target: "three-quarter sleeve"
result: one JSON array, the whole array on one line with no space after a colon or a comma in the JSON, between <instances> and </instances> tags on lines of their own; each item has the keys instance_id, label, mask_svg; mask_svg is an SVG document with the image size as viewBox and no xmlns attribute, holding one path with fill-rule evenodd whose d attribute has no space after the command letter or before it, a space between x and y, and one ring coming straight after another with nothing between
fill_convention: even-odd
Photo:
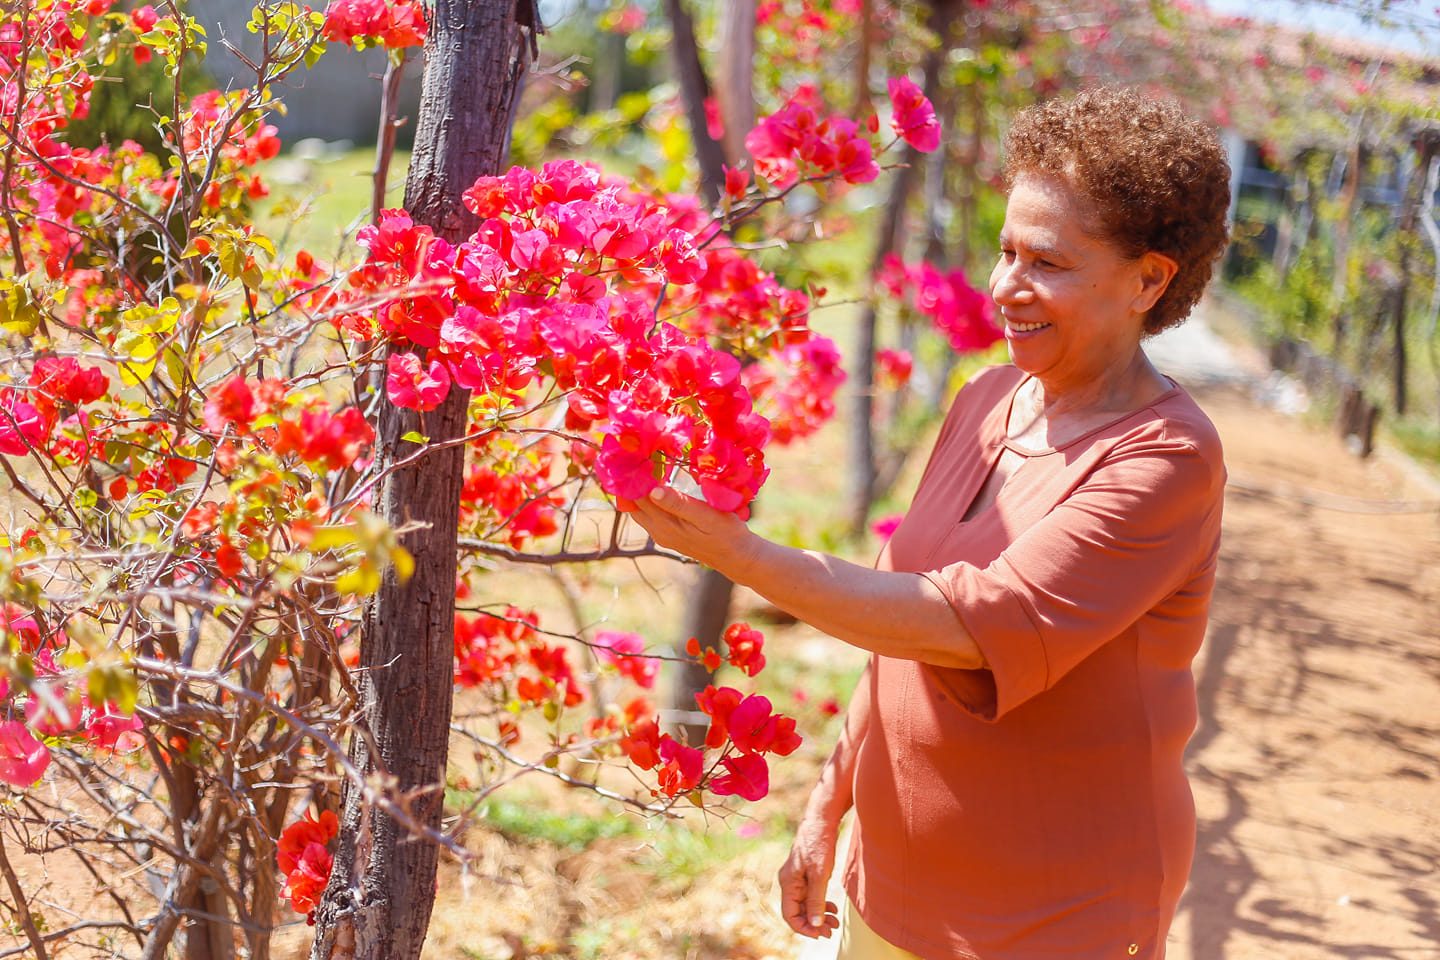
<instances>
[{"instance_id":1,"label":"three-quarter sleeve","mask_svg":"<svg viewBox=\"0 0 1440 960\"><path fill-rule=\"evenodd\" d=\"M1225 476L1219 451L1202 450L1189 441L1159 438L1117 443L1055 508L1019 535L987 566L962 561L924 573L942 592L987 659L987 671L937 671L963 706L982 720L994 720L1052 686L1099 647L1113 639L1186 584L1212 554Z\"/></svg>"}]
</instances>

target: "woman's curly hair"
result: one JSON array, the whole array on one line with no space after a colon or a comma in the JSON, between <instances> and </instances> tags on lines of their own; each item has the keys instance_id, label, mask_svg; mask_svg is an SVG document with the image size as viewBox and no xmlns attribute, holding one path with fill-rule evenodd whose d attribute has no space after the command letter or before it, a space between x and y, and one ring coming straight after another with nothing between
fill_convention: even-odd
<instances>
[{"instance_id":1,"label":"woman's curly hair","mask_svg":"<svg viewBox=\"0 0 1440 960\"><path fill-rule=\"evenodd\" d=\"M1007 192L1019 178L1032 175L1058 178L1093 206L1090 228L1133 258L1151 250L1175 259L1179 270L1146 318L1145 333L1154 334L1182 322L1200 298L1227 243L1230 171L1225 151L1213 129L1184 113L1174 101L1149 99L1126 87L1106 86L1086 91L1069 100L1052 100L1029 107L1016 116L1005 140L1005 185Z\"/></svg>"}]
</instances>

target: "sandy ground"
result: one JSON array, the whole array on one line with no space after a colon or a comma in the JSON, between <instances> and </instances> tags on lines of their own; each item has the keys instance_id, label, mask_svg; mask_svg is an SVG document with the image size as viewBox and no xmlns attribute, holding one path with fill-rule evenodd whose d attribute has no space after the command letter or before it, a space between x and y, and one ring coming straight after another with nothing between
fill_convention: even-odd
<instances>
[{"instance_id":1,"label":"sandy ground","mask_svg":"<svg viewBox=\"0 0 1440 960\"><path fill-rule=\"evenodd\" d=\"M1440 957L1440 627L1440 489L1412 465L1393 455L1359 461L1324 427L1255 404L1254 364L1242 354L1229 379L1205 375L1182 350L1170 369L1189 386L1222 432L1230 474L1220 572L1209 634L1197 667L1201 722L1187 754L1200 819L1196 863L1171 940L1171 960Z\"/></svg>"}]
</instances>

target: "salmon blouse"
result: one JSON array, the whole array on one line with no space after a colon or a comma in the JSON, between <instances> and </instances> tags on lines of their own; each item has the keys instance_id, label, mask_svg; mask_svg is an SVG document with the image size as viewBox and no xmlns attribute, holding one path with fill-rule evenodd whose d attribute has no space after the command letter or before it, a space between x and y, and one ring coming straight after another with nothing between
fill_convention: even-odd
<instances>
[{"instance_id":1,"label":"salmon blouse","mask_svg":"<svg viewBox=\"0 0 1440 960\"><path fill-rule=\"evenodd\" d=\"M1204 634L1215 574L1225 476L1219 438L1209 419L1178 385L1144 407L1050 450L1022 448L1005 437L1011 404L1026 375L1010 365L983 370L962 389L946 419L910 510L878 558L879 569L920 572L941 590L985 656L989 669L968 671L876 655L870 669L871 717L857 760L854 788L856 822L844 882L865 923L884 939L927 960L1115 960L1164 957L1165 936L1191 867L1196 815L1181 756L1198 718L1191 664ZM1024 457L990 507L962 521L1005 447Z\"/></svg>"}]
</instances>

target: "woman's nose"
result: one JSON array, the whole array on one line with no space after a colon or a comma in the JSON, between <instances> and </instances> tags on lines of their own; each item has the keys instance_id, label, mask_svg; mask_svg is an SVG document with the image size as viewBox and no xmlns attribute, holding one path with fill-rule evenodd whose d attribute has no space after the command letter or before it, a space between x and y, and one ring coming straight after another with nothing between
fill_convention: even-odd
<instances>
[{"instance_id":1,"label":"woman's nose","mask_svg":"<svg viewBox=\"0 0 1440 960\"><path fill-rule=\"evenodd\" d=\"M990 288L992 297L997 304L1016 303L1026 302L1031 295L1024 273L1024 269L1017 257L1013 262L1008 263L1003 259L999 261L992 272Z\"/></svg>"}]
</instances>

